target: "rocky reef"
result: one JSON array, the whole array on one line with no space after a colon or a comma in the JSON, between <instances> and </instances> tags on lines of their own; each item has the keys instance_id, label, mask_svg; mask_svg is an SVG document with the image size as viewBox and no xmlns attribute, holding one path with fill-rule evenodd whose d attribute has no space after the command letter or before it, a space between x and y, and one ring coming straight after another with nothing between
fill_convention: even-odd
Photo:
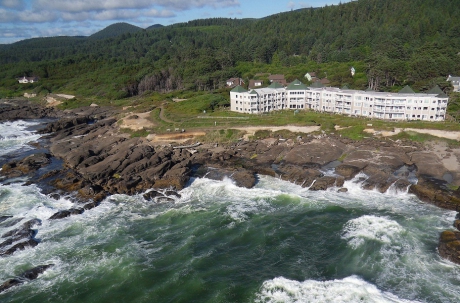
<instances>
[{"instance_id":1,"label":"rocky reef","mask_svg":"<svg viewBox=\"0 0 460 303\"><path fill-rule=\"evenodd\" d=\"M58 219L79 214L98 205L109 194L133 194L147 192L144 196L147 200L168 201L168 196L185 187L192 176L202 176L215 179L231 178L238 186L250 188L257 184L257 175L267 175L280 178L313 190L325 190L336 187L341 193L348 190L343 187L345 181L362 176L363 189L385 192L390 188L399 191L413 193L423 201L451 210L458 210L460 203L460 192L458 187L448 185L460 182L458 173L452 173L451 183L444 180L443 176L450 171L436 154L429 151L420 143L371 137L360 141L354 141L333 135L308 136L294 140L285 140L281 138L271 138L253 141L240 141L226 145L207 144L192 148L156 145L144 138L132 138L119 132L114 109L88 107L66 112L33 109L29 110L31 117L50 114L60 118L48 124L41 132L48 138L47 152L29 155L23 159L11 161L4 164L0 173L5 179L26 175L33 176L33 182L47 184L49 193L56 195L68 192L76 193L75 198L82 205L71 209L61 210L49 219ZM441 235L439 250L441 256L460 264L459 240L458 232L446 231ZM63 167L41 174L37 173L50 164L52 158L62 159ZM15 113L13 117L27 118L27 110L21 114L12 107L5 112ZM169 194L164 195L164 189L172 190ZM34 240L29 234L28 241ZM3 103L3 108L9 107Z\"/></svg>"}]
</instances>

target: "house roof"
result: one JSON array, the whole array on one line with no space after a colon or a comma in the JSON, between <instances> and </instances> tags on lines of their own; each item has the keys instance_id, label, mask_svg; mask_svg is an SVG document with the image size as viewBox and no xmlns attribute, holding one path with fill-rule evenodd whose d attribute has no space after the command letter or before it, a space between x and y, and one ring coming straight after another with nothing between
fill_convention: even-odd
<instances>
[{"instance_id":1,"label":"house roof","mask_svg":"<svg viewBox=\"0 0 460 303\"><path fill-rule=\"evenodd\" d=\"M315 88L322 88L325 86L319 81L317 81L310 85L310 87Z\"/></svg>"},{"instance_id":2,"label":"house roof","mask_svg":"<svg viewBox=\"0 0 460 303\"><path fill-rule=\"evenodd\" d=\"M324 78L320 80L321 83L325 85L330 84L330 81L326 78Z\"/></svg>"},{"instance_id":3,"label":"house roof","mask_svg":"<svg viewBox=\"0 0 460 303\"><path fill-rule=\"evenodd\" d=\"M255 80L251 79L249 82L249 88L254 88L256 87L255 83L258 82L260 82L262 86L263 82L263 80Z\"/></svg>"},{"instance_id":4,"label":"house roof","mask_svg":"<svg viewBox=\"0 0 460 303\"><path fill-rule=\"evenodd\" d=\"M268 86L268 88L272 88L274 89L281 88L285 87L283 85L277 82L272 82L273 83L269 85L271 86Z\"/></svg>"},{"instance_id":5,"label":"house roof","mask_svg":"<svg viewBox=\"0 0 460 303\"><path fill-rule=\"evenodd\" d=\"M460 81L460 77L454 76L449 75L447 79L447 81Z\"/></svg>"},{"instance_id":6,"label":"house roof","mask_svg":"<svg viewBox=\"0 0 460 303\"><path fill-rule=\"evenodd\" d=\"M312 77L316 77L316 73L314 72L308 72L308 74Z\"/></svg>"},{"instance_id":7,"label":"house roof","mask_svg":"<svg viewBox=\"0 0 460 303\"><path fill-rule=\"evenodd\" d=\"M253 94L258 95L257 91L256 90L252 90L249 94Z\"/></svg>"},{"instance_id":8,"label":"house roof","mask_svg":"<svg viewBox=\"0 0 460 303\"><path fill-rule=\"evenodd\" d=\"M241 86L239 85L237 86L230 91L232 92L234 92L243 93L248 91Z\"/></svg>"},{"instance_id":9,"label":"house roof","mask_svg":"<svg viewBox=\"0 0 460 303\"><path fill-rule=\"evenodd\" d=\"M297 79L296 79L288 85L286 89L289 90L308 90L308 87L300 81Z\"/></svg>"},{"instance_id":10,"label":"house roof","mask_svg":"<svg viewBox=\"0 0 460 303\"><path fill-rule=\"evenodd\" d=\"M275 75L271 75L268 77L270 81L282 80L286 80L285 79L284 75L280 74L273 74Z\"/></svg>"},{"instance_id":11,"label":"house roof","mask_svg":"<svg viewBox=\"0 0 460 303\"><path fill-rule=\"evenodd\" d=\"M368 92L372 92L375 90L369 87L364 91Z\"/></svg>"},{"instance_id":12,"label":"house roof","mask_svg":"<svg viewBox=\"0 0 460 303\"><path fill-rule=\"evenodd\" d=\"M397 93L404 94L413 94L415 93L410 86L407 85Z\"/></svg>"}]
</instances>

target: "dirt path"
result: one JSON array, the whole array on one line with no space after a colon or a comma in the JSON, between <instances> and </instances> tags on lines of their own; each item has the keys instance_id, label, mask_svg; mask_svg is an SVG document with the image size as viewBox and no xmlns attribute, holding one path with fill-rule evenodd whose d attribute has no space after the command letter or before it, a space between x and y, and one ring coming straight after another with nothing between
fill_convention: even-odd
<instances>
[{"instance_id":1,"label":"dirt path","mask_svg":"<svg viewBox=\"0 0 460 303\"><path fill-rule=\"evenodd\" d=\"M168 123L175 123L174 121L170 120L164 116L164 109L162 105L160 108L159 118L165 122Z\"/></svg>"},{"instance_id":2,"label":"dirt path","mask_svg":"<svg viewBox=\"0 0 460 303\"><path fill-rule=\"evenodd\" d=\"M145 128L150 128L155 126L155 124L149 120L148 119L150 115L150 110L149 112L141 113L131 113L124 118L123 117L122 122L120 126L122 128L128 128L134 130L141 130Z\"/></svg>"},{"instance_id":3,"label":"dirt path","mask_svg":"<svg viewBox=\"0 0 460 303\"><path fill-rule=\"evenodd\" d=\"M438 137L443 138L460 141L460 131L448 131L428 129L402 128L395 128L394 131L378 131L369 128L364 130L365 132L370 133L376 135L380 135L385 137L392 136L396 135L403 131L407 131L425 134L427 134Z\"/></svg>"},{"instance_id":4,"label":"dirt path","mask_svg":"<svg viewBox=\"0 0 460 303\"><path fill-rule=\"evenodd\" d=\"M232 129L243 130L241 131L246 131L247 133L244 137L246 140L249 136L253 136L257 131L262 130L268 130L273 132L281 130L287 130L292 132L307 133L315 132L320 130L320 126L292 126L288 125L286 126L267 126L245 127L231 127Z\"/></svg>"}]
</instances>

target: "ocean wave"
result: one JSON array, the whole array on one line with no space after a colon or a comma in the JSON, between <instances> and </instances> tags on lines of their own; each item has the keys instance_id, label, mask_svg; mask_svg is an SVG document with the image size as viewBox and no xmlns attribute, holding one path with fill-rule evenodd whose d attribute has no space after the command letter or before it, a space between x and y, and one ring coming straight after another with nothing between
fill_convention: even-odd
<instances>
[{"instance_id":1,"label":"ocean wave","mask_svg":"<svg viewBox=\"0 0 460 303\"><path fill-rule=\"evenodd\" d=\"M291 280L281 277L270 280L264 282L259 292L256 296L255 302L260 303L269 303L274 302L278 303L323 302L346 303L366 302L369 303L383 303L388 302L395 303L400 302L402 303L419 302L402 299L388 292L381 291L374 285L367 282L356 276L351 276L340 280L322 281L309 280L302 282Z\"/></svg>"},{"instance_id":2,"label":"ocean wave","mask_svg":"<svg viewBox=\"0 0 460 303\"><path fill-rule=\"evenodd\" d=\"M354 219L350 220L345 224L341 238L347 240L349 245L355 249L363 244L367 240L372 240L387 244L391 243L392 239L404 230L397 222L384 217L380 217L372 215L367 215Z\"/></svg>"}]
</instances>

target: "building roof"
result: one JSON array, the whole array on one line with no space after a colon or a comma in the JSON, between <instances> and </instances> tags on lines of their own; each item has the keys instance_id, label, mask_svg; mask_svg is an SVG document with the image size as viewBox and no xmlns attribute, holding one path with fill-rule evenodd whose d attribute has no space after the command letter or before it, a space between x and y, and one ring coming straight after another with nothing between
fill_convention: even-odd
<instances>
[{"instance_id":1,"label":"building roof","mask_svg":"<svg viewBox=\"0 0 460 303\"><path fill-rule=\"evenodd\" d=\"M443 92L437 84L436 86L435 86L431 89L426 92L428 94L442 94Z\"/></svg>"},{"instance_id":2,"label":"building roof","mask_svg":"<svg viewBox=\"0 0 460 303\"><path fill-rule=\"evenodd\" d=\"M364 91L368 92L372 92L375 90L369 87Z\"/></svg>"},{"instance_id":3,"label":"building roof","mask_svg":"<svg viewBox=\"0 0 460 303\"><path fill-rule=\"evenodd\" d=\"M257 91L253 89L254 90L250 90L252 91L248 94L253 94L258 95Z\"/></svg>"},{"instance_id":4,"label":"building roof","mask_svg":"<svg viewBox=\"0 0 460 303\"><path fill-rule=\"evenodd\" d=\"M234 92L243 93L248 91L241 86L239 85L237 86L230 91L232 92Z\"/></svg>"},{"instance_id":5,"label":"building roof","mask_svg":"<svg viewBox=\"0 0 460 303\"><path fill-rule=\"evenodd\" d=\"M404 94L415 94L415 93L410 86L407 85L397 93Z\"/></svg>"},{"instance_id":6,"label":"building roof","mask_svg":"<svg viewBox=\"0 0 460 303\"><path fill-rule=\"evenodd\" d=\"M285 87L281 84L277 82L272 82L272 84L269 84L271 85L267 87L269 88L276 89Z\"/></svg>"},{"instance_id":7,"label":"building roof","mask_svg":"<svg viewBox=\"0 0 460 303\"><path fill-rule=\"evenodd\" d=\"M308 87L300 81L297 79L296 79L288 85L286 89L287 90L308 90Z\"/></svg>"},{"instance_id":8,"label":"building roof","mask_svg":"<svg viewBox=\"0 0 460 303\"><path fill-rule=\"evenodd\" d=\"M447 79L447 81L460 81L460 77L454 76L449 75Z\"/></svg>"}]
</instances>

